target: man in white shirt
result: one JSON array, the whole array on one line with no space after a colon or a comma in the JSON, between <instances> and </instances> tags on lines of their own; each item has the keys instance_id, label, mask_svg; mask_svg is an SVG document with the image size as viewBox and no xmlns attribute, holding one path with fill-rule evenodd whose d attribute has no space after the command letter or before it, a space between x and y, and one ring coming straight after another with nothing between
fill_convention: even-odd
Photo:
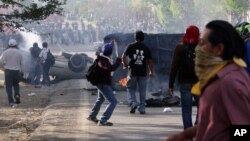
<instances>
[{"instance_id":1,"label":"man in white shirt","mask_svg":"<svg viewBox=\"0 0 250 141\"><path fill-rule=\"evenodd\" d=\"M50 65L46 62L47 56L50 51L48 48L48 44L47 42L43 42L42 44L42 48L43 46L41 53L40 51L39 57L41 61L43 69L43 84L48 85L46 86L50 86L50 79L49 75Z\"/></svg>"},{"instance_id":2,"label":"man in white shirt","mask_svg":"<svg viewBox=\"0 0 250 141\"><path fill-rule=\"evenodd\" d=\"M8 95L8 98L10 106L14 106L14 104L19 104L20 102L19 84L20 78L20 73L22 66L23 62L21 53L20 52L17 48L17 43L15 39L10 39L9 42L9 48L3 52L0 58L0 62L4 65L5 79L6 87L6 91ZM13 98L12 87L14 88L14 94L15 102Z\"/></svg>"}]
</instances>

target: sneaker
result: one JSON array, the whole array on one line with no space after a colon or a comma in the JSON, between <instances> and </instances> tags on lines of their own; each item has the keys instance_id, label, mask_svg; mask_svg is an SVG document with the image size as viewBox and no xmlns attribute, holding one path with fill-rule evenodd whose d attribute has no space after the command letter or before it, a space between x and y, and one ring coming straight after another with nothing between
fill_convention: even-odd
<instances>
[{"instance_id":1,"label":"sneaker","mask_svg":"<svg viewBox=\"0 0 250 141\"><path fill-rule=\"evenodd\" d=\"M14 103L9 103L10 107L15 108L17 105Z\"/></svg>"},{"instance_id":2,"label":"sneaker","mask_svg":"<svg viewBox=\"0 0 250 141\"><path fill-rule=\"evenodd\" d=\"M146 114L146 112L144 111L139 111L141 115L142 114Z\"/></svg>"},{"instance_id":3,"label":"sneaker","mask_svg":"<svg viewBox=\"0 0 250 141\"><path fill-rule=\"evenodd\" d=\"M42 85L36 85L33 87L38 88L42 88Z\"/></svg>"},{"instance_id":4,"label":"sneaker","mask_svg":"<svg viewBox=\"0 0 250 141\"><path fill-rule=\"evenodd\" d=\"M130 112L132 114L134 114L137 108L137 106L133 106L132 104Z\"/></svg>"},{"instance_id":5,"label":"sneaker","mask_svg":"<svg viewBox=\"0 0 250 141\"><path fill-rule=\"evenodd\" d=\"M113 123L109 122L106 122L104 123L100 121L98 122L98 126L113 126Z\"/></svg>"},{"instance_id":6,"label":"sneaker","mask_svg":"<svg viewBox=\"0 0 250 141\"><path fill-rule=\"evenodd\" d=\"M16 104L20 104L21 103L20 100L20 96L19 95L15 95L16 103Z\"/></svg>"},{"instance_id":7,"label":"sneaker","mask_svg":"<svg viewBox=\"0 0 250 141\"><path fill-rule=\"evenodd\" d=\"M95 123L98 123L100 121L96 118L93 118L89 116L89 117L86 119Z\"/></svg>"}]
</instances>

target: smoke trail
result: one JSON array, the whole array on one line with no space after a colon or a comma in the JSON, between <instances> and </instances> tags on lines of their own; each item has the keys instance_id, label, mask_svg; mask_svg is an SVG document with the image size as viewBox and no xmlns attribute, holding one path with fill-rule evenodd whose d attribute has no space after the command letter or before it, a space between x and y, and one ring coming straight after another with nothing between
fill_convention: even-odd
<instances>
[{"instance_id":1,"label":"smoke trail","mask_svg":"<svg viewBox=\"0 0 250 141\"><path fill-rule=\"evenodd\" d=\"M23 40L19 45L20 49L25 51L29 51L30 47L32 47L34 42L37 42L40 48L41 48L42 42L42 40L40 36L34 33L30 32L28 32L20 31L20 35L22 36Z\"/></svg>"},{"instance_id":2,"label":"smoke trail","mask_svg":"<svg viewBox=\"0 0 250 141\"><path fill-rule=\"evenodd\" d=\"M34 33L30 32L27 32L21 31L19 32L22 37L23 41L20 42L18 46L21 51L21 52L23 59L23 63L24 63L22 67L23 77L23 78L27 79L29 75L32 65L31 66L32 61L31 58L32 60L29 50L33 45L34 42L37 42L41 49L41 47L42 41L40 36Z\"/></svg>"}]
</instances>

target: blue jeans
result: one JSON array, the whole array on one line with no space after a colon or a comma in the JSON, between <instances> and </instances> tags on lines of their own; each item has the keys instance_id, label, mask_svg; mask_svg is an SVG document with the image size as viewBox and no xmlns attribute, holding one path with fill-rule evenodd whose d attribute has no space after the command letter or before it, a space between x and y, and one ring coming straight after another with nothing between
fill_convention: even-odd
<instances>
[{"instance_id":1,"label":"blue jeans","mask_svg":"<svg viewBox=\"0 0 250 141\"><path fill-rule=\"evenodd\" d=\"M35 85L39 85L40 83L41 76L42 72L42 65L39 63L37 63L35 67L35 77L34 81Z\"/></svg>"},{"instance_id":2,"label":"blue jeans","mask_svg":"<svg viewBox=\"0 0 250 141\"><path fill-rule=\"evenodd\" d=\"M106 98L109 102L109 103L106 108L105 111L102 116L100 121L103 123L107 122L110 118L117 104L117 101L113 92L111 85L99 84L98 86L97 84L98 92L98 96L95 104L91 111L90 116L91 117L95 119L100 110L101 106L105 100Z\"/></svg>"},{"instance_id":3,"label":"blue jeans","mask_svg":"<svg viewBox=\"0 0 250 141\"><path fill-rule=\"evenodd\" d=\"M43 71L43 83L49 86L50 86L50 75L49 77L50 66L48 64L44 63L43 65L42 63Z\"/></svg>"},{"instance_id":4,"label":"blue jeans","mask_svg":"<svg viewBox=\"0 0 250 141\"><path fill-rule=\"evenodd\" d=\"M31 64L30 76L29 77L32 85L38 85L40 84L40 80L42 72L42 68L43 69L41 64L38 62L37 63L37 59L31 58L34 59Z\"/></svg>"},{"instance_id":5,"label":"blue jeans","mask_svg":"<svg viewBox=\"0 0 250 141\"><path fill-rule=\"evenodd\" d=\"M147 81L148 77L146 76L144 77L128 77L127 87L127 91L128 101L131 106L138 106L138 103L137 102L135 92L136 94L137 83L138 85L140 98L140 102L139 106L140 106L138 110L141 112L145 112L146 98Z\"/></svg>"},{"instance_id":6,"label":"blue jeans","mask_svg":"<svg viewBox=\"0 0 250 141\"><path fill-rule=\"evenodd\" d=\"M199 104L199 97L197 96L192 95L191 93L191 89L193 85L194 84L188 83L184 83L180 84L181 101L182 113L182 117L183 121L184 129L186 129L193 126L192 117L192 113L193 97L197 105ZM197 120L198 113L198 109L197 111L196 120Z\"/></svg>"}]
</instances>

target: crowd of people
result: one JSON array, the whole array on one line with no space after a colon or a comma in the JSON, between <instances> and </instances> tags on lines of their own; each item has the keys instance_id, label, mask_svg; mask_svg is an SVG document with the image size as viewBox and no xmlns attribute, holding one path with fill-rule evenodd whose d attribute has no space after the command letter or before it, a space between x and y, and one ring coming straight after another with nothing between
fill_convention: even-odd
<instances>
[{"instance_id":1,"label":"crowd of people","mask_svg":"<svg viewBox=\"0 0 250 141\"><path fill-rule=\"evenodd\" d=\"M114 33L131 33L139 29L143 29L143 31L150 33L163 33L164 29L161 25L157 23L153 23L153 21L144 21L135 23L133 20L123 21L116 17L107 18L109 19L104 18L94 24L88 23L75 21L61 22L54 21L54 22L50 21L46 21L38 23L32 23L25 25L26 28L41 37L41 40L46 41L52 45L56 44L68 46L87 45L91 44L94 42L103 41L103 38L108 35ZM17 31L12 33L0 33L1 41L0 39L0 44L7 48L8 43L6 39L15 38L17 41L22 42L22 38L19 32Z\"/></svg>"},{"instance_id":2,"label":"crowd of people","mask_svg":"<svg viewBox=\"0 0 250 141\"><path fill-rule=\"evenodd\" d=\"M42 22L39 24L34 23L26 26L26 28L36 32L36 33L42 37L42 40L46 40L47 41L51 44L74 45L77 45L82 44L80 45L89 44L99 41L103 41L103 38L107 35L114 33L131 33L135 31L137 29L143 29L143 31L148 32L152 32L157 33L164 32L163 28L160 24L151 22L144 21L137 23L136 23L132 20L131 19L127 21L122 20L116 17L111 17L109 18L103 18L99 20L94 24L82 22L72 22L72 21L60 23L61 22Z\"/></svg>"},{"instance_id":3,"label":"crowd of people","mask_svg":"<svg viewBox=\"0 0 250 141\"><path fill-rule=\"evenodd\" d=\"M168 137L166 141L182 141L195 139L199 141L211 141L215 140L226 141L230 140L230 130L232 125L250 125L250 74L248 74L249 64L250 48L248 44L250 37L244 38L235 29L231 24L225 21L216 20L208 23L204 31L200 34L199 28L194 25L187 27L186 32L180 42L175 49L171 67L169 86L169 94L173 96L175 77L178 75L180 86L182 115L184 131L178 134ZM122 61L123 67L128 69L127 95L131 114L135 114L137 108L140 114L146 114L145 101L148 76L154 77L153 62L149 48L143 43L144 35L142 31L135 32L135 42L129 44L122 57ZM87 119L98 124L100 126L111 126L114 124L108 121L112 114L117 103L112 87L112 79L111 72L115 70L121 62L121 58L117 58L116 63L113 65L111 57L113 45L107 44L103 46L103 53L100 54L95 61L96 66L95 69L99 69L98 77L102 77L106 79L99 79L99 82L95 84L98 90L98 96L96 102ZM198 107L196 120L194 125L192 121L192 112L193 96L195 99ZM109 103L100 120L97 117L100 107L106 98ZM138 104L136 99L135 92L138 86L140 100ZM129 58L130 62L126 62L127 58ZM103 72L102 76L99 74Z\"/></svg>"},{"instance_id":4,"label":"crowd of people","mask_svg":"<svg viewBox=\"0 0 250 141\"><path fill-rule=\"evenodd\" d=\"M173 95L174 84L177 73L180 86L182 115L184 131L165 139L168 141L180 141L191 140L195 138L200 141L211 141L213 140L226 141L230 140L230 127L233 125L250 125L250 74L248 74L249 67L250 45L249 47L250 32L246 34L241 28L240 35L231 24L225 21L216 20L210 22L206 25L205 30L200 34L199 28L194 25L187 27L186 32L178 45L176 46L171 66L169 85L169 94ZM140 114L146 114L145 102L148 76L153 77L154 73L153 61L150 49L143 43L144 39L144 33L138 30L135 34L135 42L128 45L121 58L117 57L115 64L111 57L114 45L112 44L104 44L102 51L95 60L91 71L99 70L98 77L98 81L96 79L94 85L98 88L98 97L87 119L98 124L100 126L113 126L113 123L109 121L117 104L117 101L113 91L112 82L112 73L122 64L124 69L128 69L127 95L130 108L128 111L134 115L137 109ZM5 73L6 91L8 95L9 102L11 106L20 103L19 84L19 74L22 70L22 56L17 49L17 40L11 39L8 44L9 48L4 51L0 59L0 62L4 65ZM51 65L48 60L50 53L47 42L43 42L41 50L35 42L30 50L33 60L33 67L31 71L37 72L31 78L34 85L36 86L40 85L41 71L43 74L43 80L46 85L50 85L48 72ZM195 97L198 107L196 123L194 125L192 121L192 98ZM97 117L101 107L106 98L109 103L100 120ZM135 94L138 85L140 99L138 103ZM14 89L14 98L13 100L12 86ZM97 79L96 76L91 78Z\"/></svg>"}]
</instances>

